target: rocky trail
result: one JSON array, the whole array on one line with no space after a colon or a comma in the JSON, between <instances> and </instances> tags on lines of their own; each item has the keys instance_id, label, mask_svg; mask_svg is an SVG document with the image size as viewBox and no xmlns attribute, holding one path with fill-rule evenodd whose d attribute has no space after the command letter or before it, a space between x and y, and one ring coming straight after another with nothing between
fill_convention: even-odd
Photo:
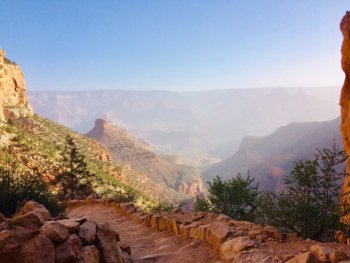
<instances>
[{"instance_id":1,"label":"rocky trail","mask_svg":"<svg viewBox=\"0 0 350 263\"><path fill-rule=\"evenodd\" d=\"M69 213L69 217L86 217L90 220L96 221L98 224L109 223L112 229L118 233L121 241L121 245L126 245L131 247L131 257L134 262L182 262L186 263L197 262L219 262L219 257L217 252L205 242L200 240L186 241L182 240L180 236L175 236L167 231L158 232L154 232L151 228L141 224L138 224L117 212L115 209L104 204L85 204L73 208Z\"/></svg>"}]
</instances>

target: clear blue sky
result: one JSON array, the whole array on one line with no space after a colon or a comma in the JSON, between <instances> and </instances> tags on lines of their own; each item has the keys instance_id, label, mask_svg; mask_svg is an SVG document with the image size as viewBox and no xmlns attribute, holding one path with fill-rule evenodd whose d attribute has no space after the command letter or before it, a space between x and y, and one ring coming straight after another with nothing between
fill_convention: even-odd
<instances>
[{"instance_id":1,"label":"clear blue sky","mask_svg":"<svg viewBox=\"0 0 350 263\"><path fill-rule=\"evenodd\" d=\"M50 1L44 0L0 0L0 46L6 51L9 58L18 62L23 68L29 89L65 90L86 89L149 89L190 90L277 86L318 86L341 85L343 77L340 67L340 53L341 35L339 31L339 23L346 10L350 8L350 0L233 0L229 1L219 0L158 0L113 0Z\"/></svg>"}]
</instances>

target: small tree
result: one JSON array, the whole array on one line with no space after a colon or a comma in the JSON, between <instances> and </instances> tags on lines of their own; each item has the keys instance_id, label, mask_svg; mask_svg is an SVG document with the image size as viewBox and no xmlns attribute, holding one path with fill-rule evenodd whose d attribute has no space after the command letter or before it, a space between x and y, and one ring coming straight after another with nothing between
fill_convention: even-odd
<instances>
[{"instance_id":1,"label":"small tree","mask_svg":"<svg viewBox=\"0 0 350 263\"><path fill-rule=\"evenodd\" d=\"M196 198L196 207L200 210L204 210L209 207L213 212L222 213L238 220L254 220L254 213L257 207L259 194L258 185L254 186L252 184L254 180L249 175L244 179L239 173L237 176L226 181L222 180L222 178L218 176L214 178L212 182L208 182L209 186L209 193L208 200L204 200L200 198Z\"/></svg>"},{"instance_id":2,"label":"small tree","mask_svg":"<svg viewBox=\"0 0 350 263\"><path fill-rule=\"evenodd\" d=\"M93 193L91 181L94 176L88 169L87 164L85 161L85 157L80 153L72 137L67 136L65 150L62 162L63 168L63 172L58 175L55 180L56 184L58 184L60 188L60 199L70 199L83 198Z\"/></svg>"},{"instance_id":3,"label":"small tree","mask_svg":"<svg viewBox=\"0 0 350 263\"><path fill-rule=\"evenodd\" d=\"M275 225L288 230L291 230L303 236L315 239L322 239L332 231L340 228L340 219L346 208L340 204L341 198L340 184L346 173L339 170L346 159L345 153L335 145L330 149L317 150L314 160L301 160L297 162L291 172L285 179L286 191L278 194L267 193L262 196L261 201L259 216L262 222Z\"/></svg>"}]
</instances>

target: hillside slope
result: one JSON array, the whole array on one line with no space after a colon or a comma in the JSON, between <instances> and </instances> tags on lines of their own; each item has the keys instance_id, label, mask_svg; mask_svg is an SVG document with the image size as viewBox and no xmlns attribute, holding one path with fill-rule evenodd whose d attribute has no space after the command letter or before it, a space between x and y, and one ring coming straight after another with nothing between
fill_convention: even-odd
<instances>
[{"instance_id":1,"label":"hillside slope","mask_svg":"<svg viewBox=\"0 0 350 263\"><path fill-rule=\"evenodd\" d=\"M158 199L163 200L179 201L189 197L188 195L178 192L163 183L153 179L140 172L120 163L116 165L111 163L112 156L99 142L90 139L48 119L43 118L33 113L26 97L26 86L22 71L18 65L4 57L4 52L0 49L0 167L8 169L18 173L28 173L34 176L42 176L46 180L50 181L63 171L62 162L64 158L67 135L71 137L80 151L84 156L89 171L95 175L93 185L96 195L105 198L119 198L124 199L137 198L133 201L145 207L154 204Z\"/></svg>"},{"instance_id":2,"label":"hillside slope","mask_svg":"<svg viewBox=\"0 0 350 263\"><path fill-rule=\"evenodd\" d=\"M85 134L87 137L95 139L108 149L111 154L114 163L122 166L126 166L130 168L130 170L137 171L144 176L169 187L177 191L191 196L195 196L206 191L202 183L199 173L194 167L183 165L177 163L176 157L166 156L160 156L154 153L148 144L137 140L126 130L115 126L110 126L104 119L97 119L95 122L95 126L92 130Z\"/></svg>"},{"instance_id":3,"label":"hillside slope","mask_svg":"<svg viewBox=\"0 0 350 263\"><path fill-rule=\"evenodd\" d=\"M234 155L219 163L214 165L205 171L203 173L204 180L208 181L217 175L227 178L234 176L238 173L246 174L249 171L252 177L254 177L259 184L260 188L264 190L268 190L277 191L283 189L283 179L285 175L289 173L295 162L301 159L311 159L317 148L332 147L334 139L339 146L341 143L339 128L340 120L338 118L334 120L323 122L293 123L278 129L273 133L265 137L247 137L243 139L238 150Z\"/></svg>"}]
</instances>

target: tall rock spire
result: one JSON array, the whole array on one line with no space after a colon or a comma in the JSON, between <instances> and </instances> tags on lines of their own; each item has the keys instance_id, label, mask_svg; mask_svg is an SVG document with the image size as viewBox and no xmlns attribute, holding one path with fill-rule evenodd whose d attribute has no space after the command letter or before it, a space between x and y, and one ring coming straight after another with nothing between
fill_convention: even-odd
<instances>
[{"instance_id":1,"label":"tall rock spire","mask_svg":"<svg viewBox=\"0 0 350 263\"><path fill-rule=\"evenodd\" d=\"M347 155L350 156L350 102L349 104L350 98L350 12L348 11L343 18L340 25L340 29L342 33L343 37L343 42L341 48L341 52L342 56L341 63L342 68L345 74L345 78L344 83L342 89L340 100L341 112L341 132L343 144L344 149ZM343 190L347 192L350 190L350 176L346 176L344 183ZM347 162L347 173L350 174L350 158Z\"/></svg>"}]
</instances>

